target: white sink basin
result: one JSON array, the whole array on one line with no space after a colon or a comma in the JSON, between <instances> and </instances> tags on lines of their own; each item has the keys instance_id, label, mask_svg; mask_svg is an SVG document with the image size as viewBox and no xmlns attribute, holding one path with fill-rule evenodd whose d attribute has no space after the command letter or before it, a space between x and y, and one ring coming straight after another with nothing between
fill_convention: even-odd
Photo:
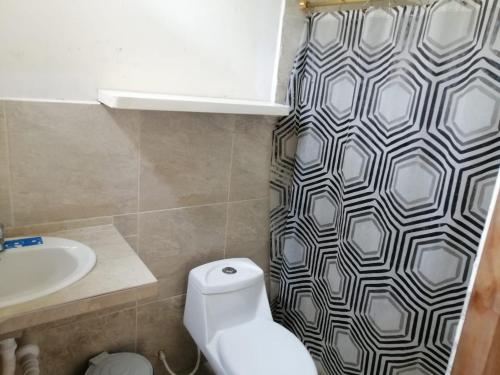
<instances>
[{"instance_id":1,"label":"white sink basin","mask_svg":"<svg viewBox=\"0 0 500 375\"><path fill-rule=\"evenodd\" d=\"M44 244L8 249L0 253L0 308L39 298L62 289L76 282L86 275L94 267L96 260L96 256L93 250L87 246L75 241L53 237L42 237Z\"/></svg>"}]
</instances>

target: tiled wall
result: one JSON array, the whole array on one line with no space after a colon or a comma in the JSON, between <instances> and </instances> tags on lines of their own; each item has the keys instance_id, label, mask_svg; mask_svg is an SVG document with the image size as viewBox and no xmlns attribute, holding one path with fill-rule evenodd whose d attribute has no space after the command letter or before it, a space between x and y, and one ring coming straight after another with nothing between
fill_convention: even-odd
<instances>
[{"instance_id":1,"label":"tiled wall","mask_svg":"<svg viewBox=\"0 0 500 375\"><path fill-rule=\"evenodd\" d=\"M188 370L195 362L194 346L181 323L187 274L193 266L224 257L250 257L266 270L268 265L268 179L272 130L276 119L271 117L110 110L100 105L22 102L6 102L0 104L0 221L11 227L30 226L47 229L112 221L157 277L160 284L159 298L105 311L29 329L24 338L42 345L42 374L61 375L82 374L88 357L101 351L135 350L150 357L160 374L164 373L156 359L156 350L165 349L175 370Z\"/></svg>"}]
</instances>

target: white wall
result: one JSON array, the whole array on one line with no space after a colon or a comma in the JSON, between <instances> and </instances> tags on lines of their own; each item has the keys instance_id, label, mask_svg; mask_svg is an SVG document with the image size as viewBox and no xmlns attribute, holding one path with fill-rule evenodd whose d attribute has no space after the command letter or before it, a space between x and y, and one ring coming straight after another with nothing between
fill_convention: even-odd
<instances>
[{"instance_id":1,"label":"white wall","mask_svg":"<svg viewBox=\"0 0 500 375\"><path fill-rule=\"evenodd\" d=\"M306 33L306 13L300 8L298 0L285 0L285 6L281 32L281 44L279 62L276 83L276 90L275 101L281 103L285 103L289 79L297 51L301 44L305 41Z\"/></svg>"},{"instance_id":2,"label":"white wall","mask_svg":"<svg viewBox=\"0 0 500 375\"><path fill-rule=\"evenodd\" d=\"M268 100L273 97L278 38L283 0L0 0L0 98L95 100L97 88L105 88L175 94Z\"/></svg>"}]
</instances>

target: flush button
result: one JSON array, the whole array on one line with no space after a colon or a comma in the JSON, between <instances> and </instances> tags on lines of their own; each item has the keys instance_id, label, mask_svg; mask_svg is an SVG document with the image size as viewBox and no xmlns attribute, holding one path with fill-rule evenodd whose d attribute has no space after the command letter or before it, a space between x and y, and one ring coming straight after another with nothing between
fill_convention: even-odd
<instances>
[{"instance_id":1,"label":"flush button","mask_svg":"<svg viewBox=\"0 0 500 375\"><path fill-rule=\"evenodd\" d=\"M233 274L237 273L237 270L235 268L231 267L224 267L222 270L223 273L229 274Z\"/></svg>"}]
</instances>

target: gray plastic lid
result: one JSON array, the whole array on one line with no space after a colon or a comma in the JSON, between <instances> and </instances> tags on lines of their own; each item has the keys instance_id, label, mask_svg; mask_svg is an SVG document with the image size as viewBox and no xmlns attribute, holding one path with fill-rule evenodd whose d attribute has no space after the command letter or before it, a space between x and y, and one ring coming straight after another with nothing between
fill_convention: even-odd
<instances>
[{"instance_id":1,"label":"gray plastic lid","mask_svg":"<svg viewBox=\"0 0 500 375\"><path fill-rule=\"evenodd\" d=\"M89 361L91 364L85 375L153 375L153 369L151 363L144 357L135 353L120 353L110 354L103 352Z\"/></svg>"}]
</instances>

